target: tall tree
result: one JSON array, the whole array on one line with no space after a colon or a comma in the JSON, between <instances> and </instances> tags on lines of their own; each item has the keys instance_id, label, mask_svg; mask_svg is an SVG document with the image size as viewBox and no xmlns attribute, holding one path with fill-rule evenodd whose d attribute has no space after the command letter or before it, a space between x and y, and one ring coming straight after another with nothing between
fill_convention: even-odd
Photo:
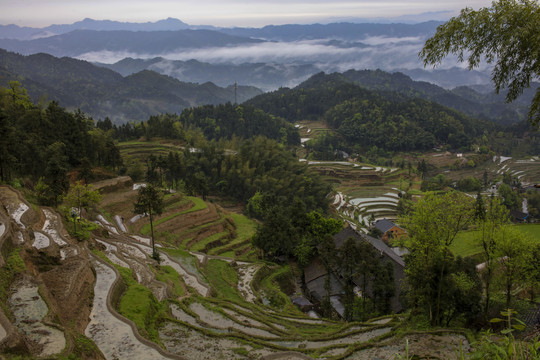
<instances>
[{"instance_id":1,"label":"tall tree","mask_svg":"<svg viewBox=\"0 0 540 360\"><path fill-rule=\"evenodd\" d=\"M440 325L444 313L442 296L443 288L449 274L449 266L453 261L453 256L449 249L459 231L464 229L472 222L474 215L474 201L462 193L456 192L449 192L442 195L437 195L433 193L429 193L415 205L414 212L401 220L408 231L408 236L406 240L406 244L410 251L410 255L406 258L407 263L406 272L407 280L411 289L410 296L414 305L427 309L430 321L434 325Z\"/></svg>"},{"instance_id":2,"label":"tall tree","mask_svg":"<svg viewBox=\"0 0 540 360\"><path fill-rule=\"evenodd\" d=\"M498 237L497 242L496 255L498 259L498 263L500 270L500 279L502 283L506 297L506 308L510 310L512 303L512 292L516 286L525 284L527 279L527 272L530 263L535 260L531 256L531 251L534 247L530 239L514 226L507 225L502 227L496 236Z\"/></svg>"},{"instance_id":3,"label":"tall tree","mask_svg":"<svg viewBox=\"0 0 540 360\"><path fill-rule=\"evenodd\" d=\"M151 241L153 254L152 255L153 258L159 261L159 253L156 251L154 238L153 219L154 215L158 215L162 214L163 208L163 196L162 192L151 184L148 184L144 187L139 188L136 201L134 204L134 212L137 214L147 214L149 217L151 232Z\"/></svg>"},{"instance_id":4,"label":"tall tree","mask_svg":"<svg viewBox=\"0 0 540 360\"><path fill-rule=\"evenodd\" d=\"M67 172L69 167L65 153L65 144L58 141L47 147L46 154L47 162L44 173L45 182L48 186L52 195L52 199L54 206L57 206L59 197L65 193L69 188L69 181L67 176Z\"/></svg>"},{"instance_id":5,"label":"tall tree","mask_svg":"<svg viewBox=\"0 0 540 360\"><path fill-rule=\"evenodd\" d=\"M530 81L540 76L540 7L537 1L525 0L499 0L493 2L491 7L481 9L477 11L467 8L463 9L460 14L437 28L436 34L426 42L424 47L419 54L425 65L438 65L450 53L457 55L460 61L467 61L469 69L478 67L482 59L495 64L492 73L492 80L498 93L502 88L508 88L507 101L513 101L530 85ZM529 113L529 120L532 125L537 126L540 120L540 88L536 92Z\"/></svg>"},{"instance_id":6,"label":"tall tree","mask_svg":"<svg viewBox=\"0 0 540 360\"><path fill-rule=\"evenodd\" d=\"M501 202L499 198L493 198L490 202L489 207L482 218L477 216L478 226L477 238L482 247L484 262L484 268L482 271L482 275L484 283L484 312L485 320L488 320L491 294L491 287L495 264L497 245L497 235L502 227L509 223L509 214L508 210Z\"/></svg>"}]
</instances>

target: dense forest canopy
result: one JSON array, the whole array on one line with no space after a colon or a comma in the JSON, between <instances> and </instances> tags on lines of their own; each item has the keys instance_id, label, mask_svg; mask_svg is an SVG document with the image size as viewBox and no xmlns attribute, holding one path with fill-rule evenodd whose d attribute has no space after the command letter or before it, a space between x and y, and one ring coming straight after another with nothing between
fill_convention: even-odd
<instances>
[{"instance_id":1,"label":"dense forest canopy","mask_svg":"<svg viewBox=\"0 0 540 360\"><path fill-rule=\"evenodd\" d=\"M24 88L18 82L10 82L10 88L0 88L0 180L8 181L17 177L26 178L35 183L41 178L53 190L50 195L53 200L69 187L66 176L68 172L74 169L84 169L93 166L103 166L113 168L117 168L123 163L119 152L110 133L94 127L93 120L80 112L68 112L56 102L38 106L32 103Z\"/></svg>"},{"instance_id":2,"label":"dense forest canopy","mask_svg":"<svg viewBox=\"0 0 540 360\"><path fill-rule=\"evenodd\" d=\"M146 121L135 123L130 122L119 126L115 125L107 118L103 121L99 120L95 126L104 130L112 130L115 137L120 140L137 139L143 137L149 138L156 137L179 140L185 140L193 145L192 136L186 135L186 131L193 130L200 132L201 136L209 140L230 140L235 137L245 139L260 135L291 145L297 145L301 142L298 132L291 124L280 118L266 113L261 110L249 105L234 105L230 103L219 105L207 105L185 109L180 115L166 114L152 116Z\"/></svg>"},{"instance_id":3,"label":"dense forest canopy","mask_svg":"<svg viewBox=\"0 0 540 360\"><path fill-rule=\"evenodd\" d=\"M358 151L376 146L383 149L404 151L429 149L436 146L447 145L455 149L466 148L471 144L474 138L496 127L492 123L469 118L460 113L433 102L407 96L403 94L384 91L370 91L334 76L327 76L321 73L293 89L283 89L254 98L247 102L269 113L281 116L290 121L323 118L328 126L333 129L345 140L344 148Z\"/></svg>"}]
</instances>

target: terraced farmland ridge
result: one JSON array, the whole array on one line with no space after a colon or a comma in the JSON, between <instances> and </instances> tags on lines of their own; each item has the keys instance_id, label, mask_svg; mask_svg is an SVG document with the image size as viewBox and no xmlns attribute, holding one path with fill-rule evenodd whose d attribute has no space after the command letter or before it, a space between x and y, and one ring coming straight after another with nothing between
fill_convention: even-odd
<instances>
[{"instance_id":1,"label":"terraced farmland ridge","mask_svg":"<svg viewBox=\"0 0 540 360\"><path fill-rule=\"evenodd\" d=\"M156 239L161 259L160 265L152 257L146 217L133 215L132 208L138 185L119 178L110 191L106 193L98 214L90 215L97 227L86 241L78 241L69 236L63 215L53 210L29 205L18 191L6 186L0 186L0 239L2 250L2 306L0 314L0 349L30 354L34 357L57 357L75 352L85 359L131 359L301 359L312 358L335 359L372 359L375 352L380 359L390 359L405 351L405 341L393 333L402 320L398 317L386 317L363 323L345 323L309 317L298 310L277 283L266 280L278 271L282 279L292 278L292 268L259 262L250 241L256 226L240 214L229 212L212 203L175 193L166 196L166 211L156 219ZM452 334L442 337L447 344L439 348L449 353L466 338ZM414 335L419 352L425 342L438 335Z\"/></svg>"}]
</instances>

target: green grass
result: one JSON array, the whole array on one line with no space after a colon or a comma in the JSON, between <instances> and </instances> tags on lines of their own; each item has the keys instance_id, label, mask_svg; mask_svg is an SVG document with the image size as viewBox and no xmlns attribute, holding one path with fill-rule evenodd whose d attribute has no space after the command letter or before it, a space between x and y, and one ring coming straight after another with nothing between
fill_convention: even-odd
<instances>
[{"instance_id":1,"label":"green grass","mask_svg":"<svg viewBox=\"0 0 540 360\"><path fill-rule=\"evenodd\" d=\"M201 280L205 280L200 272L198 267L196 258L188 252L184 250L178 249L170 249L164 248L166 249L162 249L171 257L176 261L180 263L183 267L185 269L189 272L198 276Z\"/></svg>"},{"instance_id":2,"label":"green grass","mask_svg":"<svg viewBox=\"0 0 540 360\"><path fill-rule=\"evenodd\" d=\"M173 268L169 266L162 266L157 270L155 270L156 279L172 286L172 292L171 297L177 298L184 295L184 287L182 286L179 274Z\"/></svg>"},{"instance_id":3,"label":"green grass","mask_svg":"<svg viewBox=\"0 0 540 360\"><path fill-rule=\"evenodd\" d=\"M524 233L529 235L533 240L540 241L540 224L518 224L520 225L516 225L519 230Z\"/></svg>"},{"instance_id":4,"label":"green grass","mask_svg":"<svg viewBox=\"0 0 540 360\"><path fill-rule=\"evenodd\" d=\"M293 313L299 311L292 303L290 299L283 291L284 288L289 288L293 282L289 281L292 277L292 271L291 266L287 265L272 269L270 267L264 266L256 273L252 286L257 290L261 292L272 307Z\"/></svg>"},{"instance_id":5,"label":"green grass","mask_svg":"<svg viewBox=\"0 0 540 360\"><path fill-rule=\"evenodd\" d=\"M227 251L227 252L219 254L221 256L230 258L234 258L235 256L235 252L233 251Z\"/></svg>"},{"instance_id":6,"label":"green grass","mask_svg":"<svg viewBox=\"0 0 540 360\"><path fill-rule=\"evenodd\" d=\"M20 248L14 248L8 255L6 262L4 266L0 267L0 308L2 308L7 315L10 311L7 300L9 296L9 289L18 273L23 273L26 269L25 264L23 260L20 255Z\"/></svg>"},{"instance_id":7,"label":"green grass","mask_svg":"<svg viewBox=\"0 0 540 360\"><path fill-rule=\"evenodd\" d=\"M120 147L137 145L135 146L142 146L150 144L155 145L160 144L156 141L140 141L137 140L133 141L119 142L118 145Z\"/></svg>"},{"instance_id":8,"label":"green grass","mask_svg":"<svg viewBox=\"0 0 540 360\"><path fill-rule=\"evenodd\" d=\"M237 237L234 239L233 243L244 241L251 238L256 233L257 225L254 221L241 214L232 213L231 216L234 221L236 228Z\"/></svg>"},{"instance_id":9,"label":"green grass","mask_svg":"<svg viewBox=\"0 0 540 360\"><path fill-rule=\"evenodd\" d=\"M236 236L233 240L227 243L222 246L211 249L208 253L211 254L218 254L222 256L230 257L234 258L234 250L243 243L250 239L254 236L256 232L257 224L252 220L241 214L232 213L230 216L234 221Z\"/></svg>"},{"instance_id":10,"label":"green grass","mask_svg":"<svg viewBox=\"0 0 540 360\"><path fill-rule=\"evenodd\" d=\"M478 235L478 231L463 231L458 234L450 247L450 251L451 250L455 256L460 256L465 257L474 255L479 253L483 250L481 246L477 239L474 238Z\"/></svg>"},{"instance_id":11,"label":"green grass","mask_svg":"<svg viewBox=\"0 0 540 360\"><path fill-rule=\"evenodd\" d=\"M206 266L206 275L211 284L217 292L218 296L227 300L232 300L238 302L244 302L243 298L239 295L237 290L238 278L237 272L226 262L222 260L210 259Z\"/></svg>"},{"instance_id":12,"label":"green grass","mask_svg":"<svg viewBox=\"0 0 540 360\"><path fill-rule=\"evenodd\" d=\"M479 232L472 230L474 231L464 231L459 233L450 248L454 255L463 257L472 256L482 252L482 248L476 237ZM520 224L515 226L522 232L527 235L534 240L540 241L540 224Z\"/></svg>"},{"instance_id":13,"label":"green grass","mask_svg":"<svg viewBox=\"0 0 540 360\"><path fill-rule=\"evenodd\" d=\"M157 301L150 290L144 286L136 282L133 277L131 269L115 266L119 272L126 285L126 289L119 302L118 306L118 310L120 314L133 321L136 325L141 335L155 342L160 343L159 333L156 327L156 319L163 310L163 306Z\"/></svg>"},{"instance_id":14,"label":"green grass","mask_svg":"<svg viewBox=\"0 0 540 360\"><path fill-rule=\"evenodd\" d=\"M225 237L230 233L227 231L223 231L223 232L212 234L212 235L205 238L192 245L190 249L191 251L200 252L205 249L206 245L223 237Z\"/></svg>"}]
</instances>

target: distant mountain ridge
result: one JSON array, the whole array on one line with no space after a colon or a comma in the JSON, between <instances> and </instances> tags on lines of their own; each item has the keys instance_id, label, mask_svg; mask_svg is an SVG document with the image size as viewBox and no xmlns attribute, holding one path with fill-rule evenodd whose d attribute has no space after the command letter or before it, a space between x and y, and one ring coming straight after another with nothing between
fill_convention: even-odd
<instances>
[{"instance_id":1,"label":"distant mountain ridge","mask_svg":"<svg viewBox=\"0 0 540 360\"><path fill-rule=\"evenodd\" d=\"M62 34L77 30L112 31L174 31L194 28L178 19L170 18L165 19L154 22L137 23L129 22L123 22L107 20L97 20L86 18L71 24L51 25L43 28L21 27L12 24L8 25L0 25L0 38L6 39L29 40L50 36Z\"/></svg>"},{"instance_id":2,"label":"distant mountain ridge","mask_svg":"<svg viewBox=\"0 0 540 360\"><path fill-rule=\"evenodd\" d=\"M228 28L209 25L190 25L178 19L169 17L158 21L141 23L106 20L96 20L88 18L69 24L51 25L43 28L21 27L13 24L5 25L0 25L0 39L31 40L48 36L59 35L77 30L110 31L170 31L202 29L221 31L230 35L254 37L278 40L289 40L303 38L321 38L321 35L327 34L345 39L350 38L357 38L356 34L384 36L398 35L403 36L418 36L433 32L437 25L443 22L431 20L413 24L395 21L389 23L381 22L338 21L326 24L302 24L268 25L260 28L248 27L238 27ZM286 34L298 34L291 36Z\"/></svg>"},{"instance_id":3,"label":"distant mountain ridge","mask_svg":"<svg viewBox=\"0 0 540 360\"><path fill-rule=\"evenodd\" d=\"M160 57L149 59L138 59L126 58L114 64L95 64L115 71L125 76L144 70L150 70L188 82L202 83L210 81L220 86L225 86L237 82L238 84L254 86L266 91L273 90L285 86L289 87L294 86L308 78L314 74L322 70L311 64L288 64L266 63L220 64L214 64L192 60L187 61L169 60Z\"/></svg>"},{"instance_id":4,"label":"distant mountain ridge","mask_svg":"<svg viewBox=\"0 0 540 360\"><path fill-rule=\"evenodd\" d=\"M477 70L472 72L446 65L434 71L424 69L417 55L427 37L433 34L442 22L430 21L415 24L393 23L363 23L345 22L322 24L265 26L260 28L219 28L211 26L191 26L177 19L170 18L150 23L131 23L103 20L85 19L70 25L52 25L43 29L20 28L14 25L0 26L0 48L26 55L43 52L59 57L67 56L97 63L126 75L145 69L174 77L182 81L203 83L209 80L223 87L236 82L257 87L266 90L295 86L312 75L322 71L328 73L345 71L349 69L381 69L389 72L400 71L416 79L433 82L446 88L451 88L463 85L481 85L490 83L489 70Z\"/></svg>"},{"instance_id":5,"label":"distant mountain ridge","mask_svg":"<svg viewBox=\"0 0 540 360\"><path fill-rule=\"evenodd\" d=\"M220 47L258 43L262 41L248 38L224 34L219 32L207 30L191 30L140 32L126 31L122 30L112 31L76 30L71 32L60 35L26 41L7 39L0 39L0 48L26 55L34 54L43 52L59 57L65 56L74 57L91 52L105 51L150 54L171 52L183 48Z\"/></svg>"},{"instance_id":6,"label":"distant mountain ridge","mask_svg":"<svg viewBox=\"0 0 540 360\"><path fill-rule=\"evenodd\" d=\"M231 35L278 41L292 41L322 39L339 39L349 41L360 41L367 37L376 36L399 37L429 37L435 33L437 26L443 23L434 20L417 24L410 24L396 23L386 24L364 23L355 23L345 22L326 24L317 24L301 25L297 24L283 25L271 25L260 28L224 28L218 31Z\"/></svg>"},{"instance_id":7,"label":"distant mountain ridge","mask_svg":"<svg viewBox=\"0 0 540 360\"><path fill-rule=\"evenodd\" d=\"M529 105L532 98L535 94L535 90L540 84L534 83L531 89L526 89L523 95L514 102L509 104L505 103L505 94L496 95L493 91L484 93L465 86L449 90L424 81L415 81L403 73L390 73L379 70L351 70L341 73L326 74L322 72L315 75L290 90L296 93L305 89L312 89L329 84L351 84L367 90L385 94L390 98L398 96L413 99L425 99L474 118L491 121L500 125L508 125L525 120ZM276 92L262 95L248 101L268 112L273 113L263 102L267 101L274 102L274 97L286 93L291 89L283 89ZM274 115L285 116L279 112ZM323 103L318 107L324 107Z\"/></svg>"},{"instance_id":8,"label":"distant mountain ridge","mask_svg":"<svg viewBox=\"0 0 540 360\"><path fill-rule=\"evenodd\" d=\"M185 83L171 77L145 70L125 77L109 69L99 67L85 61L68 58L57 58L47 54L24 56L0 49L0 84L5 86L9 81L18 80L26 89L35 102L44 96L49 100L55 100L68 109L79 109L97 119L108 117L115 123L146 120L152 115L163 113L180 113L184 108L206 104L217 104L235 101L235 86L221 87L209 82L202 84ZM236 99L240 103L263 92L258 88L239 85L236 90Z\"/></svg>"}]
</instances>

